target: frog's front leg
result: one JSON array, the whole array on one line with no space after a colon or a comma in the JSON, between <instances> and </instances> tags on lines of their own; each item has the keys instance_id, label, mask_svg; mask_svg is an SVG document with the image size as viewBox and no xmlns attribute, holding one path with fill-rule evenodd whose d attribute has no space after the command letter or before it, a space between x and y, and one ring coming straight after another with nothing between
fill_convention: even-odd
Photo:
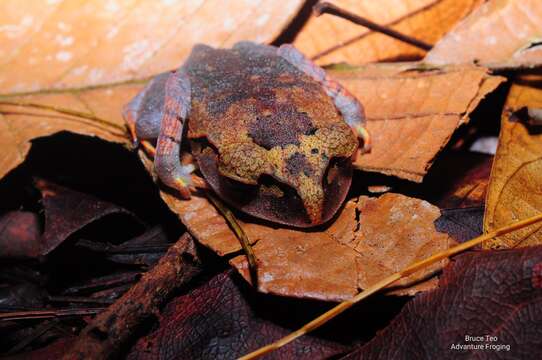
<instances>
[{"instance_id":1,"label":"frog's front leg","mask_svg":"<svg viewBox=\"0 0 542 360\"><path fill-rule=\"evenodd\" d=\"M356 135L363 141L363 145L362 152L369 152L371 148L371 137L365 126L366 122L363 107L359 101L346 89L336 81L328 76L325 71L306 57L292 45L285 44L280 46L277 50L278 55L286 60L297 68L317 81L323 86L326 92L333 100L344 119L353 130Z\"/></svg>"},{"instance_id":2,"label":"frog's front leg","mask_svg":"<svg viewBox=\"0 0 542 360\"><path fill-rule=\"evenodd\" d=\"M165 82L163 102L163 110L160 121L160 128L157 143L154 165L158 176L163 183L170 187L178 189L183 198L190 198L190 189L194 187L191 174L195 169L193 164L183 165L180 160L180 153L183 134L183 128L186 123L190 109L190 80L182 69L171 73Z\"/></svg>"},{"instance_id":3,"label":"frog's front leg","mask_svg":"<svg viewBox=\"0 0 542 360\"><path fill-rule=\"evenodd\" d=\"M181 70L177 72L164 73L155 77L125 108L123 114L135 145L140 143L149 156L154 157L154 166L160 180L168 186L178 190L184 198L190 198L190 189L194 186L200 187L204 186L198 178L190 174L195 170L193 165L182 165L180 158L180 150L184 126L187 120L190 109L190 82L185 73ZM156 139L156 149L153 143Z\"/></svg>"}]
</instances>

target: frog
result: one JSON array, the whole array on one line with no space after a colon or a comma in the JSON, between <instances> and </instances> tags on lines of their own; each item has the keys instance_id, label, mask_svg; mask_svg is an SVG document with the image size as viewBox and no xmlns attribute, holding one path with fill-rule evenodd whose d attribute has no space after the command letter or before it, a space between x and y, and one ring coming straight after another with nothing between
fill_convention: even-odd
<instances>
[{"instance_id":1,"label":"frog","mask_svg":"<svg viewBox=\"0 0 542 360\"><path fill-rule=\"evenodd\" d=\"M334 217L344 202L352 182L353 159L370 150L370 136L367 130L363 106L358 99L292 45L284 44L278 47L243 41L228 49L199 44L194 46L184 64L178 69L157 75L124 107L123 115L135 146L141 145L154 159L154 169L160 182L184 199L188 199L201 188L212 190L221 200L244 213L264 221L296 228L308 228L324 224ZM190 153L189 162L185 161L184 153Z\"/></svg>"}]
</instances>

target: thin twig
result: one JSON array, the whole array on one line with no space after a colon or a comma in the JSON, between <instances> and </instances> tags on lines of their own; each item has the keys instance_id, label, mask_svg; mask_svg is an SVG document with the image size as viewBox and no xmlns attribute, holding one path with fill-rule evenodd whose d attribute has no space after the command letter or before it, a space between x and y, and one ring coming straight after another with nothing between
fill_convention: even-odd
<instances>
[{"instance_id":1,"label":"thin twig","mask_svg":"<svg viewBox=\"0 0 542 360\"><path fill-rule=\"evenodd\" d=\"M246 255L248 261L249 269L250 276L253 287L257 289L258 287L257 260L247 235L246 234L238 222L235 216L227 206L226 206L215 196L211 192L207 191L207 196L217 209L224 217L234 232L240 243Z\"/></svg>"},{"instance_id":2,"label":"thin twig","mask_svg":"<svg viewBox=\"0 0 542 360\"><path fill-rule=\"evenodd\" d=\"M63 317L75 316L92 315L100 312L104 310L104 308L85 308L81 309L65 309L43 310L37 310L21 311L0 313L0 321L21 320L37 319L41 319Z\"/></svg>"},{"instance_id":3,"label":"thin twig","mask_svg":"<svg viewBox=\"0 0 542 360\"><path fill-rule=\"evenodd\" d=\"M492 232L480 236L436 254L423 260L414 263L400 271L393 274L379 281L365 290L359 293L354 297L339 304L294 332L273 343L259 349L238 359L240 360L247 360L254 359L277 349L321 326L357 303L400 279L404 278L419 270L427 267L432 264L471 248L485 241L493 238L533 224L542 221L542 213L505 227L500 228Z\"/></svg>"},{"instance_id":4,"label":"thin twig","mask_svg":"<svg viewBox=\"0 0 542 360\"><path fill-rule=\"evenodd\" d=\"M101 298L96 298L76 296L48 296L47 299L50 302L73 303L88 303L93 304L108 305L113 304L115 300L111 299Z\"/></svg>"},{"instance_id":5,"label":"thin twig","mask_svg":"<svg viewBox=\"0 0 542 360\"><path fill-rule=\"evenodd\" d=\"M42 104L29 102L22 102L1 100L0 105L11 106L15 106L28 107L52 111L67 115L78 117L89 120L91 120L102 125L111 127L121 131L125 133L126 129L122 126L96 116L90 113L82 112L76 110L65 108Z\"/></svg>"},{"instance_id":6,"label":"thin twig","mask_svg":"<svg viewBox=\"0 0 542 360\"><path fill-rule=\"evenodd\" d=\"M317 17L323 14L334 15L365 27L376 32L382 33L396 39L414 46L426 51L431 51L432 45L428 44L421 40L419 40L410 36L399 32L388 27L380 25L360 16L338 7L333 4L326 2L316 3L313 9Z\"/></svg>"}]
</instances>

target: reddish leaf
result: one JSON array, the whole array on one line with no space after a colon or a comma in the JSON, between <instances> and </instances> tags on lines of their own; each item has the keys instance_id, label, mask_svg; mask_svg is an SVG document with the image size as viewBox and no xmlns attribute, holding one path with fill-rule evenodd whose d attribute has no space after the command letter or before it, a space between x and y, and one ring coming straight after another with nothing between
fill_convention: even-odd
<instances>
[{"instance_id":1,"label":"reddish leaf","mask_svg":"<svg viewBox=\"0 0 542 360\"><path fill-rule=\"evenodd\" d=\"M250 293L241 290L240 284L236 283L232 272L226 272L214 277L204 285L175 299L167 305L160 317L160 327L154 332L138 341L128 356L129 360L168 358L188 359L233 359L245 354L251 350L267 344L269 339L278 338L288 334L288 330L266 319L259 317L252 307L254 303ZM268 359L303 359L326 358L343 352L346 348L340 345L313 337L307 336L282 348L268 357Z\"/></svg>"},{"instance_id":2,"label":"reddish leaf","mask_svg":"<svg viewBox=\"0 0 542 360\"><path fill-rule=\"evenodd\" d=\"M0 258L23 258L28 257L32 258L38 256L40 252L40 226L38 216L32 212L14 211L4 214L0 219Z\"/></svg>"},{"instance_id":3,"label":"reddish leaf","mask_svg":"<svg viewBox=\"0 0 542 360\"><path fill-rule=\"evenodd\" d=\"M457 256L445 270L437 289L420 295L406 305L398 316L370 342L343 359L446 359L469 358L492 359L496 358L533 359L542 357L542 292L541 283L542 247L536 247L495 252L474 252ZM484 350L454 350L451 345L481 345ZM482 337L483 340L466 340L466 335ZM500 351L486 347L501 346ZM493 336L492 340L486 340L486 335Z\"/></svg>"},{"instance_id":4,"label":"reddish leaf","mask_svg":"<svg viewBox=\"0 0 542 360\"><path fill-rule=\"evenodd\" d=\"M45 225L40 252L41 255L45 255L50 252L59 245L71 235L89 224L108 215L115 214L121 214L133 216L130 212L113 204L98 199L92 196L49 183L43 180L39 180L35 184L42 193L42 200L45 211Z\"/></svg>"}]
</instances>

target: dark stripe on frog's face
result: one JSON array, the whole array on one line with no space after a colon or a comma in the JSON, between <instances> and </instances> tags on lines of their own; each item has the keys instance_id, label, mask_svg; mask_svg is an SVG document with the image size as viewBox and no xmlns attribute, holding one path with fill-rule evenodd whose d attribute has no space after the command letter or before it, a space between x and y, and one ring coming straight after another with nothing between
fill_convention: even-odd
<instances>
[{"instance_id":1,"label":"dark stripe on frog's face","mask_svg":"<svg viewBox=\"0 0 542 360\"><path fill-rule=\"evenodd\" d=\"M292 176L299 176L302 172L305 176L310 177L314 176L315 171L311 165L308 161L305 155L301 153L295 153L286 160L286 169L288 173Z\"/></svg>"}]
</instances>

